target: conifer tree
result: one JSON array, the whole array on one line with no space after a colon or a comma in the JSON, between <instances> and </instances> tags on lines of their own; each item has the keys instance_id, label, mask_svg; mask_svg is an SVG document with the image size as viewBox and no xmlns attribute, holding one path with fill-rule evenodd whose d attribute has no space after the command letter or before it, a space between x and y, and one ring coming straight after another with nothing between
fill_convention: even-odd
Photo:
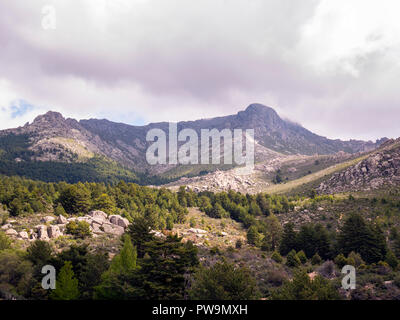
<instances>
[{"instance_id":1,"label":"conifer tree","mask_svg":"<svg viewBox=\"0 0 400 320\"><path fill-rule=\"evenodd\" d=\"M78 279L76 279L72 268L72 264L70 261L66 261L61 269L57 278L56 284L56 288L50 295L51 299L56 300L77 300L80 295L78 287Z\"/></svg>"}]
</instances>

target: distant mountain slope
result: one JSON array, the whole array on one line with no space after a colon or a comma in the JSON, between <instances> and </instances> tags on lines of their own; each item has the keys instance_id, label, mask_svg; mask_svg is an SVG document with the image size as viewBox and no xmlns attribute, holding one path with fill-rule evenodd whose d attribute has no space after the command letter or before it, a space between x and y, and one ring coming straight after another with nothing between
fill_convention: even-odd
<instances>
[{"instance_id":1,"label":"distant mountain slope","mask_svg":"<svg viewBox=\"0 0 400 320\"><path fill-rule=\"evenodd\" d=\"M332 154L341 151L352 153L374 149L378 145L370 141L368 142L356 140L345 141L337 140L333 140L317 135L297 124L281 119L274 109L258 104L251 104L247 109L236 114L222 117L183 122L178 122L178 131L187 128L192 128L198 132L202 129L210 129L215 128L219 130L226 129L255 129L255 140L261 145L269 149L285 154L302 154L306 155L317 154ZM152 128L160 128L168 132L168 123L155 123L140 127L123 124L115 123L105 120L81 120L79 123L89 131L96 134L109 143L118 145L123 148L131 147L136 151L140 150L144 151L146 146L145 140L145 136L148 130Z\"/></svg>"},{"instance_id":2,"label":"distant mountain slope","mask_svg":"<svg viewBox=\"0 0 400 320\"><path fill-rule=\"evenodd\" d=\"M58 112L48 112L22 127L0 131L0 173L27 175L35 178L45 176L47 181L56 181L65 179L70 175L74 176L74 180L99 181L121 178L137 181L141 183L162 183L187 175L193 175L214 170L217 166L179 169L176 165L165 165L149 166L144 155L149 145L145 138L148 131L153 128L163 129L168 135L168 122L154 123L144 126L135 126L98 119L82 120L66 119ZM331 154L341 151L352 153L374 149L380 142L349 141L331 140L313 133L297 124L281 119L273 109L259 104L252 104L244 111L228 116L177 123L178 131L189 127L200 133L200 129L254 129L256 144L256 159L260 161L264 159L281 155L300 154L304 155L319 154ZM101 174L95 167L102 168Z\"/></svg>"},{"instance_id":3,"label":"distant mountain slope","mask_svg":"<svg viewBox=\"0 0 400 320\"><path fill-rule=\"evenodd\" d=\"M400 185L400 137L399 139L386 141L380 148L365 159L346 169L333 175L330 179L321 183L317 190L321 193L329 193L348 192L363 191L377 189L387 186L396 186Z\"/></svg>"}]
</instances>

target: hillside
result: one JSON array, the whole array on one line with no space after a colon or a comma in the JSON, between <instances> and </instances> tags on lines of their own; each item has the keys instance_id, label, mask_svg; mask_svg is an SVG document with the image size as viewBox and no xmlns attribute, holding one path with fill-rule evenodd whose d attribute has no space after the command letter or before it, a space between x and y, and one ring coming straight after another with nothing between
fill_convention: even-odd
<instances>
[{"instance_id":1,"label":"hillside","mask_svg":"<svg viewBox=\"0 0 400 320\"><path fill-rule=\"evenodd\" d=\"M400 139L395 140L390 140L384 143L378 150L359 162L340 172L335 173L330 179L321 183L317 190L321 193L337 193L346 192L367 191L392 186L396 186L400 185Z\"/></svg>"},{"instance_id":2,"label":"hillside","mask_svg":"<svg viewBox=\"0 0 400 320\"><path fill-rule=\"evenodd\" d=\"M69 182L88 181L116 181L121 179L146 184L160 184L186 177L203 175L218 169L223 170L232 169L233 165L200 165L196 166L170 165L148 165L145 154L150 143L146 141L146 133L153 128L158 128L168 132L168 123L154 123L144 126L136 126L97 119L83 120L65 119L60 113L48 112L22 127L0 131L0 174L13 175L21 175L31 178L47 181L58 181L65 180ZM282 119L273 109L259 104L252 104L245 110L229 116L177 123L178 132L185 128L192 128L199 134L201 129L255 129L255 158L258 163L269 162L293 156L331 155L341 151L350 154L372 150L378 146L382 141L373 142L332 140L319 136L296 124Z\"/></svg>"}]
</instances>

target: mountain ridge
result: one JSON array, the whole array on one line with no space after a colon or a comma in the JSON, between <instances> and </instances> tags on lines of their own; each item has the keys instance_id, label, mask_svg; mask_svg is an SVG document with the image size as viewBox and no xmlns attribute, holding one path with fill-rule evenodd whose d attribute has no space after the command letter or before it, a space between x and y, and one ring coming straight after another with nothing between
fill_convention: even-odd
<instances>
[{"instance_id":1,"label":"mountain ridge","mask_svg":"<svg viewBox=\"0 0 400 320\"><path fill-rule=\"evenodd\" d=\"M98 157L114 162L120 167L149 176L161 176L176 171L176 165L160 165L152 166L147 163L145 156L146 151L150 143L146 141L146 133L153 128L158 128L168 132L168 122L150 123L146 125L138 126L114 122L104 119L91 119L78 121L71 118L64 118L60 112L50 111L42 115L37 116L32 122L18 128L1 130L0 135L4 140L13 135L21 137L26 135L25 148L25 155L29 153L29 157L14 157L14 161L25 163L31 161L35 162L84 163ZM190 121L182 121L177 123L178 131L188 127L199 133L201 129L254 129L256 145L255 144L256 162L281 155L294 155L333 154L338 152L355 153L368 151L376 148L385 138L376 142L356 140L343 141L338 139L334 140L315 134L298 124L281 118L273 108L256 103L249 105L246 109L235 114L220 117ZM178 179L181 173L174 173ZM207 167L206 171L216 169ZM0 149L3 149L0 142Z\"/></svg>"}]
</instances>

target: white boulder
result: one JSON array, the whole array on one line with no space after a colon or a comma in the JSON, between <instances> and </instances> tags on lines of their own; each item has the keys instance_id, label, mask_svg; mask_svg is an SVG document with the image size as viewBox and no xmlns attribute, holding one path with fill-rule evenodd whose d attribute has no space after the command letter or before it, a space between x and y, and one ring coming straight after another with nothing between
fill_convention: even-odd
<instances>
[{"instance_id":1,"label":"white boulder","mask_svg":"<svg viewBox=\"0 0 400 320\"><path fill-rule=\"evenodd\" d=\"M9 229L7 230L6 230L5 234L9 236L17 236L18 234L19 233L15 230L13 229Z\"/></svg>"},{"instance_id":2,"label":"white boulder","mask_svg":"<svg viewBox=\"0 0 400 320\"><path fill-rule=\"evenodd\" d=\"M90 217L101 220L102 221L106 221L108 216L105 212L97 210L95 211L91 211L89 214Z\"/></svg>"},{"instance_id":3,"label":"white boulder","mask_svg":"<svg viewBox=\"0 0 400 320\"><path fill-rule=\"evenodd\" d=\"M47 217L43 217L41 220L41 222L46 223L50 223L54 221L55 219L56 221L56 218L51 216L45 216Z\"/></svg>"},{"instance_id":4,"label":"white boulder","mask_svg":"<svg viewBox=\"0 0 400 320\"><path fill-rule=\"evenodd\" d=\"M68 221L63 215L59 215L57 219L57 224L66 224Z\"/></svg>"},{"instance_id":5,"label":"white boulder","mask_svg":"<svg viewBox=\"0 0 400 320\"><path fill-rule=\"evenodd\" d=\"M25 240L29 239L29 236L27 232L25 231L23 231L18 234L20 238Z\"/></svg>"},{"instance_id":6,"label":"white boulder","mask_svg":"<svg viewBox=\"0 0 400 320\"><path fill-rule=\"evenodd\" d=\"M128 219L124 218L119 215L111 215L109 218L109 220L112 224L117 225L121 227L125 228L129 226L129 222Z\"/></svg>"}]
</instances>

